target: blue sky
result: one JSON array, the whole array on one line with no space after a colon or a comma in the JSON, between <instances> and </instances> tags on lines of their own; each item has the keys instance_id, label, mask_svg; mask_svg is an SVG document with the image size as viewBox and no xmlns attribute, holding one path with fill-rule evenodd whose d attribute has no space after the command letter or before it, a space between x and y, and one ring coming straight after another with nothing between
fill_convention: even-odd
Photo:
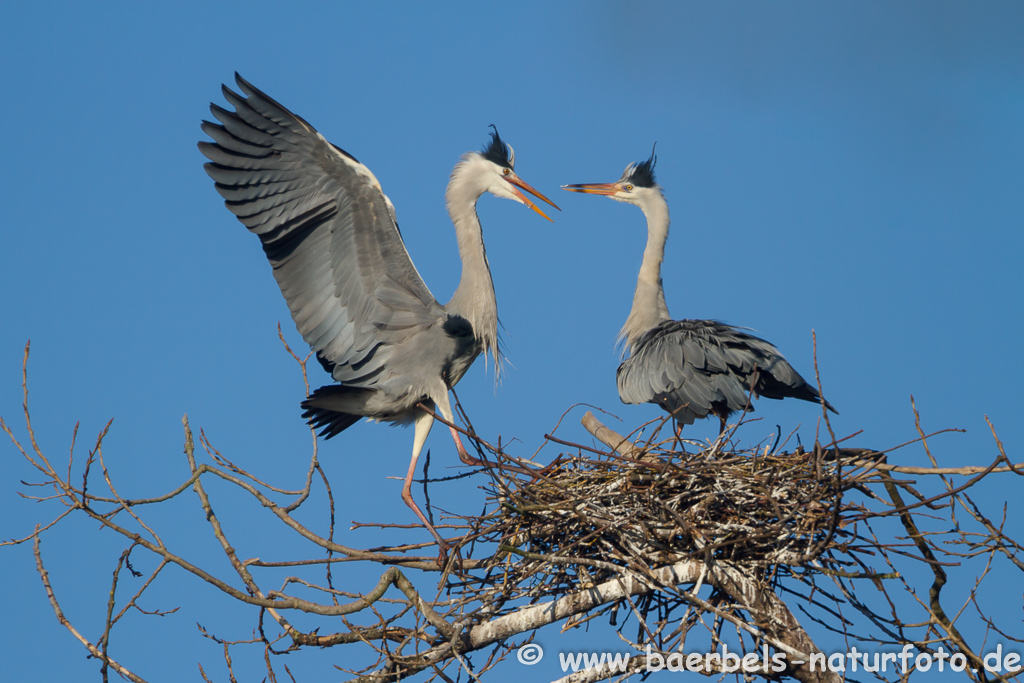
<instances>
[{"instance_id":1,"label":"blue sky","mask_svg":"<svg viewBox=\"0 0 1024 683\"><path fill-rule=\"evenodd\" d=\"M616 413L626 431L659 414L655 406L621 406L616 395L614 338L628 311L646 233L636 208L558 191L563 183L611 181L658 142L658 175L673 212L663 280L674 317L710 317L753 328L777 345L804 375L813 376L812 329L826 396L841 411L833 426L861 447L888 448L914 438L912 393L926 429L965 428L932 444L941 465L988 463L996 452L983 417L990 416L1012 457L1024 442L1020 413L1024 196L1024 5L994 1L882 3L508 3L242 4L5 4L0 10L4 143L0 351L0 413L21 435L21 350L31 337L30 381L36 434L55 461L65 457L76 420L83 447L114 417L104 454L123 491L141 496L166 491L185 477L180 419L186 413L228 457L275 481L298 482L308 462L309 435L299 416L302 380L276 337L278 320L294 349L303 348L257 242L224 208L202 166L199 123L236 69L371 168L394 203L412 259L436 297L446 302L459 279L458 255L442 197L448 174L461 153L482 147L492 122L515 148L519 175L562 206L552 225L519 205L487 197L479 205L511 366L498 389L480 361L458 386L459 397L483 436L519 440L517 455L532 454L566 409L581 401ZM142 619L114 638L114 651L150 680L197 679L196 660L225 681L218 646L199 640L195 621L242 639L254 619L180 573L168 572L149 607L183 607L172 617ZM399 497L412 431L361 424L321 447L321 459L336 488L340 541L365 548L385 541L372 530L347 531L348 520L412 523ZM8 596L5 643L13 680L83 679L99 667L53 618L26 547L0 549ZM70 618L95 638L101 631L107 584L122 543L84 523L69 519L43 540L53 580ZM0 446L5 462L0 499L5 538L24 535L55 508L18 499L19 480L35 477L11 447ZM780 427L812 442L818 410L805 402L763 402L740 438L756 443ZM213 547L196 502L191 498L151 518L167 536L200 555ZM260 534L277 523L240 502L234 528L245 556L284 554ZM467 513L483 505L473 481L434 488L432 500ZM1003 478L982 493L995 507L1010 500L1011 527L1024 537L1015 479ZM327 653L298 668L310 680L335 680L341 653ZM457 462L447 434L437 429L429 441L435 469ZM586 440L576 407L558 431L564 439ZM235 660L253 680L260 675L258 653ZM924 466L922 450L898 450L893 460ZM718 428L709 422L687 430L694 439L712 436ZM227 578L231 569L212 553L213 566ZM560 648L556 629L539 641ZM496 681L523 674L513 663ZM1019 604L1005 617L1019 625ZM314 386L328 378L314 367Z\"/></svg>"}]
</instances>

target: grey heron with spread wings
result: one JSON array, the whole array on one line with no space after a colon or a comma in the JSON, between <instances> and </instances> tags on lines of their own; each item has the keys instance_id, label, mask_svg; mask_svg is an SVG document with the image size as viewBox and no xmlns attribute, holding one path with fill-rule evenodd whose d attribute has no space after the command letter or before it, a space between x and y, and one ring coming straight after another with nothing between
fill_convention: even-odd
<instances>
[{"instance_id":1,"label":"grey heron with spread wings","mask_svg":"<svg viewBox=\"0 0 1024 683\"><path fill-rule=\"evenodd\" d=\"M837 412L789 363L774 345L743 330L714 320L672 320L667 309L661 275L661 270L670 223L668 206L661 188L654 179L655 154L647 160L628 165L618 182L565 185L564 190L604 196L640 207L646 217L648 235L630 313L620 333L631 355L617 369L617 383L620 399L627 404L653 403L662 407L682 426L713 414L720 418L720 433L724 431L727 418L735 411L753 411L748 396L781 399L790 397L820 403L833 412Z\"/></svg>"},{"instance_id":2,"label":"grey heron with spread wings","mask_svg":"<svg viewBox=\"0 0 1024 683\"><path fill-rule=\"evenodd\" d=\"M401 497L434 536L443 558L447 545L411 497L411 484L416 465L434 419L420 404L454 422L448 394L480 353L492 355L497 373L500 362L495 294L476 208L477 201L485 192L524 204L548 218L522 191L559 207L519 178L514 169L514 151L494 132L485 150L465 154L452 171L446 192L447 210L454 224L462 266L461 280L451 300L443 306L434 298L415 268L400 235L393 205L372 172L347 152L329 142L305 121L236 74L238 93L224 85L223 95L234 111L210 104L215 123L205 120L201 126L214 142L199 142L199 149L210 161L204 166L229 210L260 240L299 332L337 383L316 389L302 404L305 418L327 438L337 435L362 417L399 424L414 423L414 443ZM461 459L472 466L480 464L464 447L455 428L450 429Z\"/></svg>"}]
</instances>

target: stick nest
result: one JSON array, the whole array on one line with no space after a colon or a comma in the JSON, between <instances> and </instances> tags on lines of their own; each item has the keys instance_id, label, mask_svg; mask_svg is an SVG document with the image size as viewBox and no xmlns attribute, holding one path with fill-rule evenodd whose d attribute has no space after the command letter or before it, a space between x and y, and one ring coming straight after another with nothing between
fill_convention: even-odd
<instances>
[{"instance_id":1,"label":"stick nest","mask_svg":"<svg viewBox=\"0 0 1024 683\"><path fill-rule=\"evenodd\" d=\"M506 582L520 586L533 580L532 596L585 588L622 575L623 569L649 569L692 558L708 561L719 558L740 565L774 566L807 563L836 545L846 508L842 501L843 484L837 477L835 462L804 450L768 455L752 450L723 452L717 443L693 453L687 452L680 441L671 439L671 448L653 447L631 453L639 458L624 458L614 454L562 456L535 478L496 476L491 491L500 511L487 517L475 538L498 543Z\"/></svg>"}]
</instances>

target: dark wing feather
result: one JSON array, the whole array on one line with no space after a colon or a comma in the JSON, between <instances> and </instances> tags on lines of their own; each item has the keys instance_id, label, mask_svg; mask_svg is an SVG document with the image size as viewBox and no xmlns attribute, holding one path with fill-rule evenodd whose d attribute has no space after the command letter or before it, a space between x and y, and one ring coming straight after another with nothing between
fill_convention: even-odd
<instances>
[{"instance_id":1,"label":"dark wing feather","mask_svg":"<svg viewBox=\"0 0 1024 683\"><path fill-rule=\"evenodd\" d=\"M648 331L638 342L632 355L619 366L617 380L621 401L632 404L650 402L659 404L685 425L713 413L729 413L747 408L748 393L774 399L792 397L810 401L819 401L817 389L807 383L772 344L734 327L710 320L665 321Z\"/></svg>"},{"instance_id":2,"label":"dark wing feather","mask_svg":"<svg viewBox=\"0 0 1024 683\"><path fill-rule=\"evenodd\" d=\"M214 141L198 143L201 151L210 161L205 167L230 211L259 238L300 333L335 379L354 386L369 384L385 368L392 344L407 338L410 328L425 328L444 319L445 314L416 271L399 234L392 207L373 174L349 154L325 140L311 125L235 74L241 95L224 86L223 93L234 112L212 104L210 110L219 123L204 122L201 127Z\"/></svg>"}]
</instances>

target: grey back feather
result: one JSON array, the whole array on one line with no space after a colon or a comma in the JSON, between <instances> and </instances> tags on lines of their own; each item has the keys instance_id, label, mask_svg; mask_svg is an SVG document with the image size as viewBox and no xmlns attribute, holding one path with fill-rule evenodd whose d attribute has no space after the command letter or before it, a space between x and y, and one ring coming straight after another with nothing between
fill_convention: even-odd
<instances>
[{"instance_id":1,"label":"grey back feather","mask_svg":"<svg viewBox=\"0 0 1024 683\"><path fill-rule=\"evenodd\" d=\"M664 322L652 328L637 342L630 357L619 366L617 373L618 390L622 401L631 404L650 402L660 405L683 424L690 424L713 413L727 415L733 411L750 410L748 396L778 399L790 397L811 401L819 401L819 392L806 382L771 343L734 327L712 320L679 320Z\"/></svg>"}]
</instances>

